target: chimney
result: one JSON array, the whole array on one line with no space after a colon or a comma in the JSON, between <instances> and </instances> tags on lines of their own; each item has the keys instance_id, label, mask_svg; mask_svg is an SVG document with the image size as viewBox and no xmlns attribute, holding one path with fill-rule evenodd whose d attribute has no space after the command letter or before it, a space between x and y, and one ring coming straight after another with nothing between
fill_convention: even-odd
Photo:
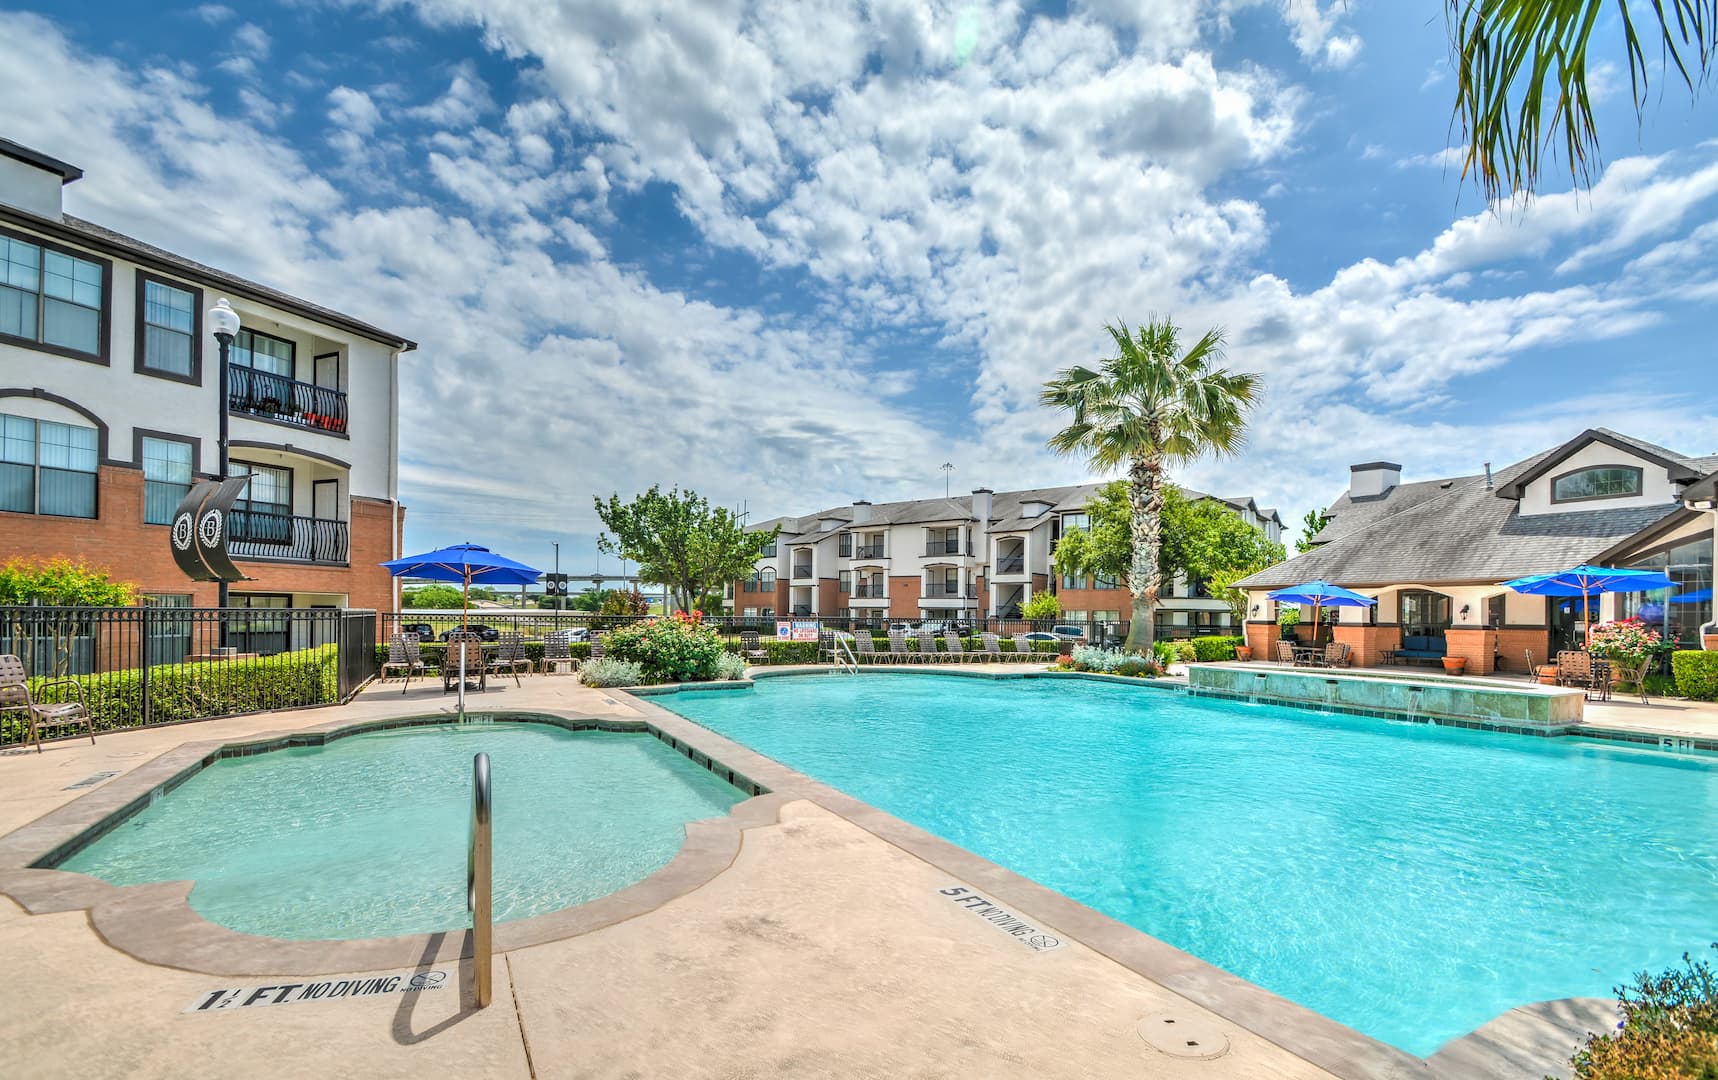
<instances>
[{"instance_id":1,"label":"chimney","mask_svg":"<svg viewBox=\"0 0 1718 1080\"><path fill-rule=\"evenodd\" d=\"M1348 494L1351 499L1356 499L1382 496L1400 483L1401 464L1384 461L1351 465L1351 480Z\"/></svg>"},{"instance_id":2,"label":"chimney","mask_svg":"<svg viewBox=\"0 0 1718 1080\"><path fill-rule=\"evenodd\" d=\"M972 490L972 516L981 532L987 529L992 516L992 504L993 490L986 487Z\"/></svg>"},{"instance_id":3,"label":"chimney","mask_svg":"<svg viewBox=\"0 0 1718 1080\"><path fill-rule=\"evenodd\" d=\"M872 503L865 500L857 500L852 505L852 524L856 526L868 523L872 518L873 514Z\"/></svg>"},{"instance_id":4,"label":"chimney","mask_svg":"<svg viewBox=\"0 0 1718 1080\"><path fill-rule=\"evenodd\" d=\"M1485 490L1493 490L1494 485L1490 461L1484 462L1485 486Z\"/></svg>"},{"instance_id":5,"label":"chimney","mask_svg":"<svg viewBox=\"0 0 1718 1080\"><path fill-rule=\"evenodd\" d=\"M77 167L0 137L0 202L40 217L58 221L62 218L62 188L84 175Z\"/></svg>"}]
</instances>

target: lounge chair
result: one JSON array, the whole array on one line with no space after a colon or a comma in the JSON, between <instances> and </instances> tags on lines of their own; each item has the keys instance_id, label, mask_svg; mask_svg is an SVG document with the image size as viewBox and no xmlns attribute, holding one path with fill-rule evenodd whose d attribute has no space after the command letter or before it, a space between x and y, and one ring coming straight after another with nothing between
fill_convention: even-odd
<instances>
[{"instance_id":1,"label":"lounge chair","mask_svg":"<svg viewBox=\"0 0 1718 1080\"><path fill-rule=\"evenodd\" d=\"M1035 652L1032 641L1023 634L1014 634L1011 639L1014 651L1016 655L1032 656Z\"/></svg>"},{"instance_id":2,"label":"lounge chair","mask_svg":"<svg viewBox=\"0 0 1718 1080\"><path fill-rule=\"evenodd\" d=\"M754 631L744 631L740 635L743 655L750 664L760 664L768 661L768 652L761 647L758 633Z\"/></svg>"},{"instance_id":3,"label":"lounge chair","mask_svg":"<svg viewBox=\"0 0 1718 1080\"><path fill-rule=\"evenodd\" d=\"M943 658L938 652L935 635L932 631L922 630L917 632L917 638L921 663L940 663Z\"/></svg>"},{"instance_id":4,"label":"lounge chair","mask_svg":"<svg viewBox=\"0 0 1718 1080\"><path fill-rule=\"evenodd\" d=\"M519 677L520 670L530 673L533 666L526 654L523 636L517 633L501 634L499 647L492 658L487 661L487 666L491 671L512 673L517 686L521 685Z\"/></svg>"},{"instance_id":5,"label":"lounge chair","mask_svg":"<svg viewBox=\"0 0 1718 1080\"><path fill-rule=\"evenodd\" d=\"M464 653L465 676L468 682L475 677L480 690L486 690L486 668L479 634L461 631L449 635L440 666L444 692L455 689L460 677L460 655Z\"/></svg>"},{"instance_id":6,"label":"lounge chair","mask_svg":"<svg viewBox=\"0 0 1718 1080\"><path fill-rule=\"evenodd\" d=\"M1002 661L999 635L992 633L984 633L981 638L983 650L983 658L987 660Z\"/></svg>"},{"instance_id":7,"label":"lounge chair","mask_svg":"<svg viewBox=\"0 0 1718 1080\"><path fill-rule=\"evenodd\" d=\"M889 650L888 655L891 662L909 662L911 657L907 647L905 632L891 631L889 635Z\"/></svg>"},{"instance_id":8,"label":"lounge chair","mask_svg":"<svg viewBox=\"0 0 1718 1080\"><path fill-rule=\"evenodd\" d=\"M878 657L871 634L867 631L862 631L854 635L852 642L855 662L875 662Z\"/></svg>"},{"instance_id":9,"label":"lounge chair","mask_svg":"<svg viewBox=\"0 0 1718 1080\"><path fill-rule=\"evenodd\" d=\"M1312 666L1331 668L1348 667L1350 646L1343 642L1330 642L1326 646L1322 655L1312 662Z\"/></svg>"},{"instance_id":10,"label":"lounge chair","mask_svg":"<svg viewBox=\"0 0 1718 1080\"><path fill-rule=\"evenodd\" d=\"M425 665L422 659L418 635L414 633L394 634L390 639L388 659L381 665L381 676L385 680L391 671L399 670L404 672L405 683L402 689L402 695L407 691L412 674L424 675Z\"/></svg>"},{"instance_id":11,"label":"lounge chair","mask_svg":"<svg viewBox=\"0 0 1718 1080\"><path fill-rule=\"evenodd\" d=\"M957 634L944 634L943 640L949 662L964 663L970 655L964 650L962 638Z\"/></svg>"},{"instance_id":12,"label":"lounge chair","mask_svg":"<svg viewBox=\"0 0 1718 1080\"><path fill-rule=\"evenodd\" d=\"M57 686L71 686L77 701L55 703L35 701L22 660L17 655L0 655L0 713L19 711L25 713L27 721L27 743L33 743L41 754L40 729L83 726L94 744L93 721L85 703L82 684L71 678L48 679L38 682L37 691Z\"/></svg>"}]
</instances>

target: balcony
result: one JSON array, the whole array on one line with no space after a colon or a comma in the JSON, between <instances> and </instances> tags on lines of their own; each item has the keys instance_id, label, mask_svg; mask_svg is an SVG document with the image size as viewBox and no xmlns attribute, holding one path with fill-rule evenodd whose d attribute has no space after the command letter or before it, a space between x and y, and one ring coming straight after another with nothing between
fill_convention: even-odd
<instances>
[{"instance_id":1,"label":"balcony","mask_svg":"<svg viewBox=\"0 0 1718 1080\"><path fill-rule=\"evenodd\" d=\"M883 544L865 546L863 545L855 548L853 557L860 559L881 559L885 557Z\"/></svg>"},{"instance_id":2,"label":"balcony","mask_svg":"<svg viewBox=\"0 0 1718 1080\"><path fill-rule=\"evenodd\" d=\"M349 556L349 524L344 521L253 511L234 510L228 516L229 552L234 558L327 565L347 565Z\"/></svg>"},{"instance_id":3,"label":"balcony","mask_svg":"<svg viewBox=\"0 0 1718 1080\"><path fill-rule=\"evenodd\" d=\"M1003 556L997 559L995 570L995 576L1025 574L1025 561L1024 556Z\"/></svg>"},{"instance_id":4,"label":"balcony","mask_svg":"<svg viewBox=\"0 0 1718 1080\"><path fill-rule=\"evenodd\" d=\"M970 543L964 545L958 540L932 540L927 543L925 556L958 555L963 554L969 556L973 553Z\"/></svg>"},{"instance_id":5,"label":"balcony","mask_svg":"<svg viewBox=\"0 0 1718 1080\"><path fill-rule=\"evenodd\" d=\"M228 392L228 412L257 416L316 431L338 434L347 433L348 409L346 393L336 389L290 379L273 373L245 367L233 367L229 369Z\"/></svg>"},{"instance_id":6,"label":"balcony","mask_svg":"<svg viewBox=\"0 0 1718 1080\"><path fill-rule=\"evenodd\" d=\"M977 592L976 585L969 583L963 587L958 583L942 581L929 581L925 583L923 597L929 599L955 597L976 598Z\"/></svg>"},{"instance_id":7,"label":"balcony","mask_svg":"<svg viewBox=\"0 0 1718 1080\"><path fill-rule=\"evenodd\" d=\"M809 580L813 578L813 572L811 564L797 564L793 566L791 576L793 580Z\"/></svg>"},{"instance_id":8,"label":"balcony","mask_svg":"<svg viewBox=\"0 0 1718 1080\"><path fill-rule=\"evenodd\" d=\"M882 584L858 584L855 589L853 595L856 599L887 599L887 587Z\"/></svg>"}]
</instances>

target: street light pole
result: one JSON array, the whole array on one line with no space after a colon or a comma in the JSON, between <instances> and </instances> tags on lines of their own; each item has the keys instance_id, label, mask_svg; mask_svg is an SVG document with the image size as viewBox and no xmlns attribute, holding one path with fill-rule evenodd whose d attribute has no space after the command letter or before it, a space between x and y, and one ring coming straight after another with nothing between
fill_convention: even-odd
<instances>
[{"instance_id":1,"label":"street light pole","mask_svg":"<svg viewBox=\"0 0 1718 1080\"><path fill-rule=\"evenodd\" d=\"M555 609L558 613L562 609L561 580L559 570L559 541L553 542L554 552L554 567Z\"/></svg>"},{"instance_id":2,"label":"street light pole","mask_svg":"<svg viewBox=\"0 0 1718 1080\"><path fill-rule=\"evenodd\" d=\"M220 298L207 314L210 328L219 345L219 355L217 391L219 400L218 423L218 478L223 481L227 479L229 468L229 416L230 388L229 383L230 349L241 327L240 318L225 298ZM228 643L228 628L226 610L229 604L229 583L223 578L218 584L219 630L220 645L224 650Z\"/></svg>"}]
</instances>

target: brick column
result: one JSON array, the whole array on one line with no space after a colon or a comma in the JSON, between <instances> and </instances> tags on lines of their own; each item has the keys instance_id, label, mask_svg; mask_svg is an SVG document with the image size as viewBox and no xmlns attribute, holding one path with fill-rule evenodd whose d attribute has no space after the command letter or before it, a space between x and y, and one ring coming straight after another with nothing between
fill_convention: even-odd
<instances>
[{"instance_id":1,"label":"brick column","mask_svg":"<svg viewBox=\"0 0 1718 1080\"><path fill-rule=\"evenodd\" d=\"M1401 648L1401 631L1399 626L1356 624L1338 622L1333 629L1334 641L1348 644L1350 651L1350 667L1372 667L1383 663L1383 651Z\"/></svg>"},{"instance_id":2,"label":"brick column","mask_svg":"<svg viewBox=\"0 0 1718 1080\"><path fill-rule=\"evenodd\" d=\"M1251 648L1254 660L1276 660L1276 645L1281 639L1281 629L1275 621L1254 620L1246 623L1244 629L1247 646Z\"/></svg>"},{"instance_id":3,"label":"brick column","mask_svg":"<svg viewBox=\"0 0 1718 1080\"><path fill-rule=\"evenodd\" d=\"M1496 630L1480 628L1470 629L1453 627L1445 630L1446 654L1451 657L1461 656L1467 658L1466 673L1480 675L1491 674L1495 669L1494 659L1497 651L1498 634Z\"/></svg>"}]
</instances>

